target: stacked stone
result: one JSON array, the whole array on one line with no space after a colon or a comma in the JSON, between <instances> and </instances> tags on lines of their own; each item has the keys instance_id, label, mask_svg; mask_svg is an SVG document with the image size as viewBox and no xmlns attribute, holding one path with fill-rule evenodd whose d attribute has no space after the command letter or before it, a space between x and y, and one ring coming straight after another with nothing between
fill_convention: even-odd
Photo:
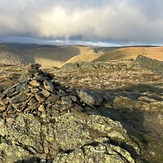
<instances>
[{"instance_id":1,"label":"stacked stone","mask_svg":"<svg viewBox=\"0 0 163 163\"><path fill-rule=\"evenodd\" d=\"M85 108L82 107L84 103L88 105L98 105L102 102L102 98L95 93L89 90L83 89L80 91L78 91L69 87L63 86L60 84L55 82L53 79L54 76L45 72L44 72L40 69L41 65L37 64L33 64L33 65L28 66L26 71L21 76L18 82L15 84L9 87L1 94L0 103L0 113L5 117L18 115L16 114L20 112L27 113L31 113L37 115L46 114L46 113L50 114L54 114L59 113L66 110L67 111L76 108L81 111Z\"/></svg>"}]
</instances>

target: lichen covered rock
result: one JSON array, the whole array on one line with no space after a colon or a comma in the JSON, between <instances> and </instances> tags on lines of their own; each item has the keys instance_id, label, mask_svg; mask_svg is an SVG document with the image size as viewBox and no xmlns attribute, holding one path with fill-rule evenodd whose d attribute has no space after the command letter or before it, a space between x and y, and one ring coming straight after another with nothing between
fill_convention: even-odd
<instances>
[{"instance_id":1,"label":"lichen covered rock","mask_svg":"<svg viewBox=\"0 0 163 163\"><path fill-rule=\"evenodd\" d=\"M80 100L89 105L100 105L102 103L103 99L101 96L90 90L86 89L81 89L83 90L80 90L78 94L80 98Z\"/></svg>"},{"instance_id":2,"label":"lichen covered rock","mask_svg":"<svg viewBox=\"0 0 163 163\"><path fill-rule=\"evenodd\" d=\"M43 159L54 159L54 162L62 162L69 161L76 162L80 161L82 162L91 160L91 162L98 162L100 159L103 162L118 160L118 162L135 162L132 156L133 152L128 149L127 150L127 146L133 146L134 152L139 153L138 146L131 141L126 132L126 131L119 122L115 122L109 118L103 117L99 115L86 115L82 113L66 113L57 117L51 118L45 115L44 117L38 118L31 114L25 114L21 113L15 118L8 118L6 123L2 118L0 121L0 128L1 132L0 136L0 140L1 153L4 153L0 157L1 162L8 162L12 159L14 161L21 159L26 159L34 156ZM120 144L125 142L126 146L122 147L121 148Z\"/></svg>"}]
</instances>

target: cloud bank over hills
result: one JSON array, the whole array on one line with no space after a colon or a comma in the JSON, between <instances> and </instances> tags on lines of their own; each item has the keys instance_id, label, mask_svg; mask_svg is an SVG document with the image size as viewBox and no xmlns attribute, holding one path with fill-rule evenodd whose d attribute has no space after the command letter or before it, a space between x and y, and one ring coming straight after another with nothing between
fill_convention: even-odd
<instances>
[{"instance_id":1,"label":"cloud bank over hills","mask_svg":"<svg viewBox=\"0 0 163 163\"><path fill-rule=\"evenodd\" d=\"M78 0L45 0L16 0L18 1L10 0L6 1L2 0L0 2L0 41L9 41L13 42L16 40L22 42L36 42L40 43L45 42L53 44L58 43L68 43L79 41L79 43L85 42L90 43L94 43L107 42L115 44L161 44L163 41L163 9L162 11L163 1L159 0L148 0L143 1L137 0L97 0L90 0L86 1Z\"/></svg>"}]
</instances>

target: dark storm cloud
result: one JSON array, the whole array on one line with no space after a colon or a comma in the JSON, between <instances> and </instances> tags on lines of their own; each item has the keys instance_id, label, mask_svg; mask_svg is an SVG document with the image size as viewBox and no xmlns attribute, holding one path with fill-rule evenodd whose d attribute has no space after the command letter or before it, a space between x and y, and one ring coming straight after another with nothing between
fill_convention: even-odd
<instances>
[{"instance_id":1,"label":"dark storm cloud","mask_svg":"<svg viewBox=\"0 0 163 163\"><path fill-rule=\"evenodd\" d=\"M4 40L1 38L29 38L39 40L48 40L49 37L50 40L58 38L66 40L71 40L71 38L80 38L80 41L106 41L118 43L163 43L163 12L162 8L163 4L163 1L159 0L113 0L115 1L109 0L62 0L16 0L0 0L0 40Z\"/></svg>"}]
</instances>

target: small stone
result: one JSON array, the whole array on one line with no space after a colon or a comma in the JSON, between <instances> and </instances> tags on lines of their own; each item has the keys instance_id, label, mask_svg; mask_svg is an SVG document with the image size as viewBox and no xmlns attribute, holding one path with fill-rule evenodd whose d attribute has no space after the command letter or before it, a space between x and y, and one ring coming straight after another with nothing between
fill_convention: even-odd
<instances>
[{"instance_id":1,"label":"small stone","mask_svg":"<svg viewBox=\"0 0 163 163\"><path fill-rule=\"evenodd\" d=\"M70 97L73 102L77 102L77 97L75 96L70 96Z\"/></svg>"},{"instance_id":2,"label":"small stone","mask_svg":"<svg viewBox=\"0 0 163 163\"><path fill-rule=\"evenodd\" d=\"M71 106L72 108L72 102L70 97L68 96L64 96L66 97L62 97L62 104L65 108L66 109L70 108Z\"/></svg>"},{"instance_id":3,"label":"small stone","mask_svg":"<svg viewBox=\"0 0 163 163\"><path fill-rule=\"evenodd\" d=\"M12 94L15 94L15 89L13 88L11 89L9 89L7 93L8 96L12 96ZM17 93L19 93L18 91Z\"/></svg>"},{"instance_id":4,"label":"small stone","mask_svg":"<svg viewBox=\"0 0 163 163\"><path fill-rule=\"evenodd\" d=\"M33 105L28 105L28 106L24 111L24 113L27 113L32 112L32 111L37 109L38 107L38 103L33 103Z\"/></svg>"},{"instance_id":5,"label":"small stone","mask_svg":"<svg viewBox=\"0 0 163 163\"><path fill-rule=\"evenodd\" d=\"M0 112L4 112L2 111L6 110L6 106L0 106Z\"/></svg>"},{"instance_id":6,"label":"small stone","mask_svg":"<svg viewBox=\"0 0 163 163\"><path fill-rule=\"evenodd\" d=\"M42 159L38 162L41 163L47 163L46 159Z\"/></svg>"},{"instance_id":7,"label":"small stone","mask_svg":"<svg viewBox=\"0 0 163 163\"><path fill-rule=\"evenodd\" d=\"M32 64L27 67L29 70L32 69L38 69L42 66L40 64L36 63L34 64Z\"/></svg>"},{"instance_id":8,"label":"small stone","mask_svg":"<svg viewBox=\"0 0 163 163\"><path fill-rule=\"evenodd\" d=\"M29 68L28 73L32 75L32 77L39 75L40 71L39 69L30 69Z\"/></svg>"},{"instance_id":9,"label":"small stone","mask_svg":"<svg viewBox=\"0 0 163 163\"><path fill-rule=\"evenodd\" d=\"M28 83L33 86L38 87L40 86L40 82L36 80L32 80L32 81Z\"/></svg>"},{"instance_id":10,"label":"small stone","mask_svg":"<svg viewBox=\"0 0 163 163\"><path fill-rule=\"evenodd\" d=\"M46 80L44 80L43 85L44 83L44 88L47 90L52 92L54 89L54 88L51 82L50 82Z\"/></svg>"},{"instance_id":11,"label":"small stone","mask_svg":"<svg viewBox=\"0 0 163 163\"><path fill-rule=\"evenodd\" d=\"M21 104L12 104L12 106L15 110L20 111L21 109Z\"/></svg>"},{"instance_id":12,"label":"small stone","mask_svg":"<svg viewBox=\"0 0 163 163\"><path fill-rule=\"evenodd\" d=\"M44 114L45 113L45 109L44 105L40 105L38 109L38 111L39 111Z\"/></svg>"},{"instance_id":13,"label":"small stone","mask_svg":"<svg viewBox=\"0 0 163 163\"><path fill-rule=\"evenodd\" d=\"M21 92L19 91L15 91L11 94L9 94L9 97L15 96L19 94Z\"/></svg>"},{"instance_id":14,"label":"small stone","mask_svg":"<svg viewBox=\"0 0 163 163\"><path fill-rule=\"evenodd\" d=\"M63 96L67 96L67 94L64 90L60 89L58 92L58 95L62 97Z\"/></svg>"},{"instance_id":15,"label":"small stone","mask_svg":"<svg viewBox=\"0 0 163 163\"><path fill-rule=\"evenodd\" d=\"M35 97L31 98L28 104L28 105L32 105L37 102L35 98L33 98Z\"/></svg>"},{"instance_id":16,"label":"small stone","mask_svg":"<svg viewBox=\"0 0 163 163\"><path fill-rule=\"evenodd\" d=\"M14 96L10 99L10 103L12 104L13 103L17 103L22 102L28 99L28 94L24 92L19 93L18 95Z\"/></svg>"},{"instance_id":17,"label":"small stone","mask_svg":"<svg viewBox=\"0 0 163 163\"><path fill-rule=\"evenodd\" d=\"M49 151L48 147L44 147L44 150L45 154L49 153Z\"/></svg>"},{"instance_id":18,"label":"small stone","mask_svg":"<svg viewBox=\"0 0 163 163\"><path fill-rule=\"evenodd\" d=\"M6 105L9 103L10 99L9 97L5 97L7 98L3 99L3 103Z\"/></svg>"},{"instance_id":19,"label":"small stone","mask_svg":"<svg viewBox=\"0 0 163 163\"><path fill-rule=\"evenodd\" d=\"M46 97L49 97L50 96L50 92L46 91L48 90L43 89L41 93Z\"/></svg>"},{"instance_id":20,"label":"small stone","mask_svg":"<svg viewBox=\"0 0 163 163\"><path fill-rule=\"evenodd\" d=\"M46 100L45 96L41 93L36 93L35 96L38 102L40 102L40 103L45 101Z\"/></svg>"},{"instance_id":21,"label":"small stone","mask_svg":"<svg viewBox=\"0 0 163 163\"><path fill-rule=\"evenodd\" d=\"M55 104L55 103L59 98L60 97L54 96L49 96L46 100L46 104Z\"/></svg>"},{"instance_id":22,"label":"small stone","mask_svg":"<svg viewBox=\"0 0 163 163\"><path fill-rule=\"evenodd\" d=\"M61 105L62 103L62 101L61 100L57 100L56 103L56 104Z\"/></svg>"},{"instance_id":23,"label":"small stone","mask_svg":"<svg viewBox=\"0 0 163 163\"><path fill-rule=\"evenodd\" d=\"M30 90L32 93L36 93L39 92L39 88L30 88Z\"/></svg>"},{"instance_id":24,"label":"small stone","mask_svg":"<svg viewBox=\"0 0 163 163\"><path fill-rule=\"evenodd\" d=\"M21 91L19 92L26 91L28 89L27 84L28 83L21 83L23 84L18 84L20 85L16 86L16 91Z\"/></svg>"},{"instance_id":25,"label":"small stone","mask_svg":"<svg viewBox=\"0 0 163 163\"><path fill-rule=\"evenodd\" d=\"M0 100L0 105L4 105L4 101Z\"/></svg>"},{"instance_id":26,"label":"small stone","mask_svg":"<svg viewBox=\"0 0 163 163\"><path fill-rule=\"evenodd\" d=\"M81 106L77 105L75 105L75 106L70 108L70 111L73 112L82 112L84 110Z\"/></svg>"},{"instance_id":27,"label":"small stone","mask_svg":"<svg viewBox=\"0 0 163 163\"><path fill-rule=\"evenodd\" d=\"M38 81L43 82L46 78L46 76L45 78L43 74L39 74L39 75L33 77L33 79L34 79Z\"/></svg>"},{"instance_id":28,"label":"small stone","mask_svg":"<svg viewBox=\"0 0 163 163\"><path fill-rule=\"evenodd\" d=\"M29 81L33 76L34 75L28 72L26 72L20 76L19 82L22 83Z\"/></svg>"}]
</instances>

